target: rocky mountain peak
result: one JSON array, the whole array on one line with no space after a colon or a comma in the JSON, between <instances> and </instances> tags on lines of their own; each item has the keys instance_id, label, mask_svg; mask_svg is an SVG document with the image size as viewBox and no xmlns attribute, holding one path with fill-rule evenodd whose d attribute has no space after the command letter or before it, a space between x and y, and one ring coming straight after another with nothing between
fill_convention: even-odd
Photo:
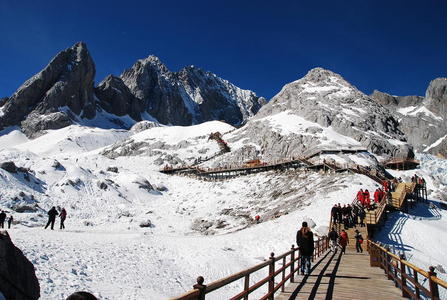
<instances>
[{"instance_id":1,"label":"rocky mountain peak","mask_svg":"<svg viewBox=\"0 0 447 300\"><path fill-rule=\"evenodd\" d=\"M252 91L243 90L210 72L205 71L192 65L185 67L177 72L171 72L156 56L149 56L148 58L137 61L130 69L124 71L121 77L126 86L130 89L131 93L143 103L146 111L161 123L176 125L190 125L212 120L222 120L235 126L243 123L257 112L263 103Z\"/></svg>"},{"instance_id":2,"label":"rocky mountain peak","mask_svg":"<svg viewBox=\"0 0 447 300\"><path fill-rule=\"evenodd\" d=\"M85 43L79 42L69 48L58 53L43 70L26 81L6 102L2 108L3 114L0 118L0 128L21 124L23 130L29 136L33 136L37 130L54 129L60 128L67 125L71 116L78 115L81 117L92 118L95 116L95 109L93 93L93 88L95 72L95 66ZM44 118L48 114L54 114L55 118ZM67 107L69 111L68 115L63 107ZM59 113L62 109L64 112Z\"/></svg>"},{"instance_id":3,"label":"rocky mountain peak","mask_svg":"<svg viewBox=\"0 0 447 300\"><path fill-rule=\"evenodd\" d=\"M269 103L262 107L254 119L258 120L267 119L274 115L281 113L286 113L298 116L326 128L330 127L338 133L352 138L374 153L382 155L413 157L412 147L405 143L405 137L399 128L399 123L386 108L376 102L353 86L337 73L321 68L316 68L311 70L302 78L286 85Z\"/></svg>"}]
</instances>

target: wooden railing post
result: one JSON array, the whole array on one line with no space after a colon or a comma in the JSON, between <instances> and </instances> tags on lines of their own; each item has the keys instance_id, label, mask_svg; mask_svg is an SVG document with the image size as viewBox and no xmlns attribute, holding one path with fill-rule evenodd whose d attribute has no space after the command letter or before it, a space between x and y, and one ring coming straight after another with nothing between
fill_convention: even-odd
<instances>
[{"instance_id":1,"label":"wooden railing post","mask_svg":"<svg viewBox=\"0 0 447 300\"><path fill-rule=\"evenodd\" d=\"M294 268L295 264L294 259L295 261L295 248L293 244L291 250L292 250L291 257L291 264L290 268L291 276L290 282L293 283L294 281L294 276L295 272Z\"/></svg>"},{"instance_id":2,"label":"wooden railing post","mask_svg":"<svg viewBox=\"0 0 447 300\"><path fill-rule=\"evenodd\" d=\"M244 291L247 292L248 292L249 288L250 273L249 275L248 273L245 277L244 284ZM244 296L244 300L248 300L248 293Z\"/></svg>"},{"instance_id":3,"label":"wooden railing post","mask_svg":"<svg viewBox=\"0 0 447 300\"><path fill-rule=\"evenodd\" d=\"M268 291L270 295L269 300L273 300L274 298L274 282L275 264L275 260L274 253L272 252L270 257L269 272L269 280Z\"/></svg>"},{"instance_id":4,"label":"wooden railing post","mask_svg":"<svg viewBox=\"0 0 447 300\"><path fill-rule=\"evenodd\" d=\"M415 287L416 299L420 300L420 290L418 286L418 273L414 268L413 270L413 274L415 283Z\"/></svg>"},{"instance_id":5,"label":"wooden railing post","mask_svg":"<svg viewBox=\"0 0 447 300\"><path fill-rule=\"evenodd\" d=\"M284 283L284 284L282 284L281 289L282 293L283 292L285 291L285 280L286 274L285 276L286 271L285 267L282 272L282 280ZM284 256L283 259L283 268L286 264L286 256Z\"/></svg>"},{"instance_id":6,"label":"wooden railing post","mask_svg":"<svg viewBox=\"0 0 447 300\"><path fill-rule=\"evenodd\" d=\"M406 255L402 254L400 256L401 281L402 297L408 297L409 299L409 295L405 288L407 287L405 275L406 275L406 269L405 271L406 266L403 262L404 259L405 261L405 256Z\"/></svg>"},{"instance_id":7,"label":"wooden railing post","mask_svg":"<svg viewBox=\"0 0 447 300\"><path fill-rule=\"evenodd\" d=\"M202 284L204 283L204 278L201 276L200 275L197 279L197 285L196 283L193 287L194 289L198 289L200 292L198 300L205 300L206 289L206 285Z\"/></svg>"},{"instance_id":8,"label":"wooden railing post","mask_svg":"<svg viewBox=\"0 0 447 300\"><path fill-rule=\"evenodd\" d=\"M439 292L437 283L432 280L432 277L436 277L437 273L434 272L435 268L432 266L430 266L429 269L428 273L429 277L429 281L430 295L431 299L435 300L439 300Z\"/></svg>"}]
</instances>

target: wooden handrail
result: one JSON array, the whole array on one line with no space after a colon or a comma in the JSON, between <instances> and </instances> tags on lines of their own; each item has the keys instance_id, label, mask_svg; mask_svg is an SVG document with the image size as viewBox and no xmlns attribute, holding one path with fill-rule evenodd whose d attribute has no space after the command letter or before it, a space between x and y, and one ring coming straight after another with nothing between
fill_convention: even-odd
<instances>
[{"instance_id":1,"label":"wooden handrail","mask_svg":"<svg viewBox=\"0 0 447 300\"><path fill-rule=\"evenodd\" d=\"M403 258L392 253L380 245L370 240L367 240L368 249L371 259L371 266L380 266L385 272L389 279L393 280L402 291L402 296L419 299L422 292L425 296L431 299L439 300L439 285L443 288L447 289L447 283L436 276L434 267L430 267L428 272L410 263ZM418 275L420 275L427 279L429 286L427 288L422 285ZM412 282L415 291L407 286L407 282ZM409 268L412 272L406 274L406 268Z\"/></svg>"},{"instance_id":2,"label":"wooden handrail","mask_svg":"<svg viewBox=\"0 0 447 300\"><path fill-rule=\"evenodd\" d=\"M292 281L295 273L299 270L299 263L300 257L299 252L299 248L295 248L292 244L292 249L280 255L275 257L273 252L268 260L245 270L213 282L207 285L202 285L203 281L203 276L200 283L198 278L198 283L202 286L202 290L196 289L190 291L178 297L172 298L170 300L201 300L205 299L205 295L221 288L239 279L245 278L244 290L230 299L245 299L252 292L264 285L268 284L269 288L268 292L262 298L269 299L278 290L285 285L286 281L290 279ZM328 247L327 237L322 237L314 241L315 249L314 257L319 257L323 253L327 251ZM249 285L247 279L249 279L250 275L266 267L269 266L270 271L268 276L257 282L255 282ZM290 260L278 269L275 268L275 262L281 260L285 262L290 256ZM279 284L274 285L274 281L275 277L280 275L281 274L284 276ZM290 273L285 274L286 270Z\"/></svg>"}]
</instances>

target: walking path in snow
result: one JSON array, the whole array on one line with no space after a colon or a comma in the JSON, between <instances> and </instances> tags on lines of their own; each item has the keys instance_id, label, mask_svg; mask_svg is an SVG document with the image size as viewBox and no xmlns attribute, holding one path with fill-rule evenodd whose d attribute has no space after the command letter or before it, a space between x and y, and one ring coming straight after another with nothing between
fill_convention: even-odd
<instances>
[{"instance_id":1,"label":"walking path in snow","mask_svg":"<svg viewBox=\"0 0 447 300\"><path fill-rule=\"evenodd\" d=\"M348 248L345 254L341 254L341 251L333 252L327 252L320 261L315 263L309 276L301 276L300 282L295 282L290 284L285 287L285 291L275 298L276 300L295 299L379 299L384 300L401 298L401 291L395 287L393 282L389 280L384 275L383 270L379 268L370 267L369 256L366 251L360 254Z\"/></svg>"}]
</instances>

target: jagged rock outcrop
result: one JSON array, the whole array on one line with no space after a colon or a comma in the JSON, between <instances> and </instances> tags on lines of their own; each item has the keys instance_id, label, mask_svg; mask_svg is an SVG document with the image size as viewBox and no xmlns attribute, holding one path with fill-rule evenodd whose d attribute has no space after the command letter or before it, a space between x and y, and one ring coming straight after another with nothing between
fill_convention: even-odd
<instances>
[{"instance_id":1,"label":"jagged rock outcrop","mask_svg":"<svg viewBox=\"0 0 447 300\"><path fill-rule=\"evenodd\" d=\"M144 121L139 122L132 126L130 130L130 131L134 133L138 133L148 129L156 127L160 127L160 124L155 122L149 121L144 120Z\"/></svg>"},{"instance_id":2,"label":"jagged rock outcrop","mask_svg":"<svg viewBox=\"0 0 447 300\"><path fill-rule=\"evenodd\" d=\"M425 98L418 96L392 96L381 92L375 91L370 97L393 112L399 120L401 130L405 133L407 140L416 150L421 152L426 151L432 154L446 157L446 152L445 147L447 135L447 125L445 121L447 118L447 78L437 78L431 82L427 89Z\"/></svg>"},{"instance_id":3,"label":"jagged rock outcrop","mask_svg":"<svg viewBox=\"0 0 447 300\"><path fill-rule=\"evenodd\" d=\"M378 103L384 106L393 111L397 110L399 108L403 108L411 106L420 105L424 99L423 97L414 95L410 96L393 96L383 92L377 91L379 90L374 90L370 97Z\"/></svg>"},{"instance_id":4,"label":"jagged rock outcrop","mask_svg":"<svg viewBox=\"0 0 447 300\"><path fill-rule=\"evenodd\" d=\"M120 76L135 96L143 103L145 110L162 124L183 125L189 125L196 124L211 120L221 120L234 125L242 124L250 117L254 115L265 102L264 98L256 96L254 92L240 89L227 81L193 66L187 67L178 72L171 72L156 56L149 56L148 58L138 61Z\"/></svg>"},{"instance_id":5,"label":"jagged rock outcrop","mask_svg":"<svg viewBox=\"0 0 447 300\"><path fill-rule=\"evenodd\" d=\"M141 113L143 110L144 104L132 94L128 87L124 83L121 78L109 74L95 89L95 94L100 101L100 106L109 113L119 116L123 116L127 114L136 121L141 121Z\"/></svg>"},{"instance_id":6,"label":"jagged rock outcrop","mask_svg":"<svg viewBox=\"0 0 447 300\"><path fill-rule=\"evenodd\" d=\"M269 122L270 117L286 112L290 115L299 117L316 124L318 126L303 127L304 132L299 132L300 138L296 145L301 151L305 151L311 147L315 147L324 142L318 140L318 131L324 131L329 128L339 134L353 139L374 154L397 157L413 157L412 147L406 143L405 137L399 127L398 121L383 106L378 104L346 81L339 75L321 68L314 68L303 78L288 84L267 104L263 106L256 116L249 122L251 126L259 127L258 123ZM272 147L281 147L277 138L275 142L271 143ZM253 129L253 134L260 130ZM313 136L308 131L314 131ZM284 138L284 142L290 139Z\"/></svg>"},{"instance_id":7,"label":"jagged rock outcrop","mask_svg":"<svg viewBox=\"0 0 447 300\"><path fill-rule=\"evenodd\" d=\"M43 70L26 81L6 102L2 108L3 114L0 118L0 129L9 126L22 124L21 125L29 136L33 136L38 130L53 129L60 128L66 126L68 119L72 119L76 115L87 118L93 118L95 115L95 106L93 92L93 82L95 74L95 66L85 44L80 42L56 55L51 61ZM50 114L59 113L48 118L42 117ZM38 128L32 127L36 124L39 124ZM60 115L65 113L66 117ZM36 118L40 120L32 120Z\"/></svg>"},{"instance_id":8,"label":"jagged rock outcrop","mask_svg":"<svg viewBox=\"0 0 447 300\"><path fill-rule=\"evenodd\" d=\"M447 116L447 78L437 78L430 82L429 86L426 92L426 107L436 115L440 115L444 117Z\"/></svg>"},{"instance_id":9,"label":"jagged rock outcrop","mask_svg":"<svg viewBox=\"0 0 447 300\"><path fill-rule=\"evenodd\" d=\"M7 300L21 300L38 299L40 296L40 287L35 272L33 264L29 261L17 247L15 247L6 231L0 231L0 290Z\"/></svg>"}]
</instances>

